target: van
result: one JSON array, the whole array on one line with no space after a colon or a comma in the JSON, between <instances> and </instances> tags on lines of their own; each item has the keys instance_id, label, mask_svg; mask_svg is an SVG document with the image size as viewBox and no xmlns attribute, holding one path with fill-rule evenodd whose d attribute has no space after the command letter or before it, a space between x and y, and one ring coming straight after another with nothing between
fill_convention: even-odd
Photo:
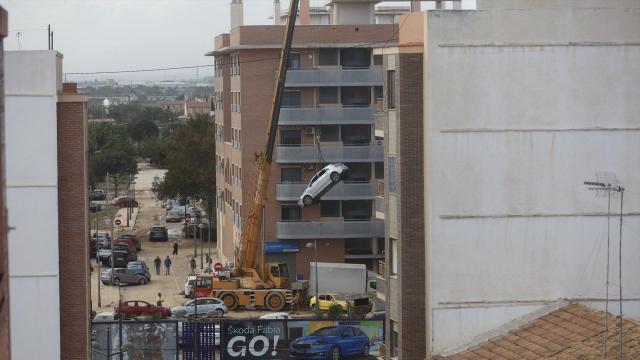
<instances>
[{"instance_id":1,"label":"van","mask_svg":"<svg viewBox=\"0 0 640 360\"><path fill-rule=\"evenodd\" d=\"M184 286L184 296L187 297L192 297L192 291L193 287L195 284L197 276L188 276Z\"/></svg>"}]
</instances>

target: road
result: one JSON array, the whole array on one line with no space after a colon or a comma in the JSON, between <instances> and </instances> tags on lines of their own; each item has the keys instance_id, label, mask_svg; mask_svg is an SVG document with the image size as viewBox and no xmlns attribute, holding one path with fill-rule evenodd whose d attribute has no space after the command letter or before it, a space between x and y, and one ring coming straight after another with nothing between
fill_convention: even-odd
<instances>
[{"instance_id":1,"label":"road","mask_svg":"<svg viewBox=\"0 0 640 360\"><path fill-rule=\"evenodd\" d=\"M138 260L145 261L150 269L152 278L150 283L143 285L122 285L121 290L122 300L142 300L155 303L159 292L165 300L163 306L172 307L183 304L187 300L180 294L184 289L184 284L190 271L189 262L194 253L193 240L181 238L181 224L164 222L165 210L157 200L151 190L155 176L162 177L165 171L151 168L145 164L139 164L139 172L136 178L136 199L139 203L139 209L133 231L142 242L142 249L138 254ZM91 294L93 309L97 311L112 311L118 300L118 287L100 284L101 300L99 307L98 302L98 266L93 258L91 262L94 269L91 275ZM148 237L149 228L155 225L165 226L169 229L170 242L149 242ZM156 275L153 261L157 255L164 260L166 256L170 256L173 264L169 275L165 275L164 264L161 270L161 275ZM227 315L231 318L254 318L269 312L266 311L235 311ZM211 255L215 264L217 259L215 240L211 245ZM172 256L172 247L175 240L179 245L179 251L177 256ZM296 317L308 317L312 315L309 311L291 314ZM199 253L200 242L198 240L198 271L201 271ZM208 249L205 241L203 248L206 254Z\"/></svg>"}]
</instances>

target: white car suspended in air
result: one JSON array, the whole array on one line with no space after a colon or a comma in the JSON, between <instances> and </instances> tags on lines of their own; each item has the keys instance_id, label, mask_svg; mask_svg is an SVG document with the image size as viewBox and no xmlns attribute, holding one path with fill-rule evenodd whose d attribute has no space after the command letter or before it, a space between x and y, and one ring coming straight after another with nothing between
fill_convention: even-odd
<instances>
[{"instance_id":1,"label":"white car suspended in air","mask_svg":"<svg viewBox=\"0 0 640 360\"><path fill-rule=\"evenodd\" d=\"M298 204L301 206L309 206L320 200L320 198L336 184L345 177L349 170L347 166L341 163L333 163L328 165L318 172L311 180L308 186L299 198Z\"/></svg>"}]
</instances>

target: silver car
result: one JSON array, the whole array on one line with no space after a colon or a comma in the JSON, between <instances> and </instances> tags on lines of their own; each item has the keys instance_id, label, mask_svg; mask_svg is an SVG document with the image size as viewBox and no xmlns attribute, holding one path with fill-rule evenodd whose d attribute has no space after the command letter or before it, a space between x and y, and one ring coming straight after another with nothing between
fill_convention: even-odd
<instances>
[{"instance_id":1,"label":"silver car","mask_svg":"<svg viewBox=\"0 0 640 360\"><path fill-rule=\"evenodd\" d=\"M320 170L311 180L308 186L300 197L298 203L301 206L309 206L316 202L328 191L336 184L345 177L349 170L347 166L341 163L332 163Z\"/></svg>"},{"instance_id":2,"label":"silver car","mask_svg":"<svg viewBox=\"0 0 640 360\"><path fill-rule=\"evenodd\" d=\"M129 271L125 268L114 268L114 276L111 276L111 269L108 269L101 272L100 277L103 284L112 284L117 286L121 284L138 284L143 285L149 282L151 280L147 276Z\"/></svg>"},{"instance_id":3,"label":"silver car","mask_svg":"<svg viewBox=\"0 0 640 360\"><path fill-rule=\"evenodd\" d=\"M217 298L199 298L196 300L192 300L185 303L184 305L175 307L171 309L171 314L175 317L182 315L183 316L196 314L195 313L196 308L195 303L197 300L197 307L198 315L210 315L218 317L223 317L228 311L227 307L224 304L224 302Z\"/></svg>"}]
</instances>

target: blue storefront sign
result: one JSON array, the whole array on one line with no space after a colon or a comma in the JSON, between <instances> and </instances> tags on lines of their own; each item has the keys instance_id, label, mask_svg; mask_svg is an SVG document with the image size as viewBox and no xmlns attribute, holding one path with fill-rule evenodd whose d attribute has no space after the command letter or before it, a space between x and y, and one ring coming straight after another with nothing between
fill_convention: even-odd
<instances>
[{"instance_id":1,"label":"blue storefront sign","mask_svg":"<svg viewBox=\"0 0 640 360\"><path fill-rule=\"evenodd\" d=\"M266 253L284 253L299 252L299 246L298 242L274 241L267 241L265 244L265 249Z\"/></svg>"}]
</instances>

